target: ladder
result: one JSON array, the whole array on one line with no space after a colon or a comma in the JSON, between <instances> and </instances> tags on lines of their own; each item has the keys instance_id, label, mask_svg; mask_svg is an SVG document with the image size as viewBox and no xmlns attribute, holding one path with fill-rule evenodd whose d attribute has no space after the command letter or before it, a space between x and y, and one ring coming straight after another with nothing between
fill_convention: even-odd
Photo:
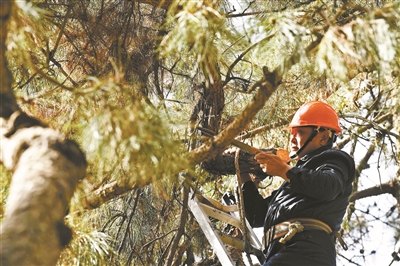
<instances>
[{"instance_id":1,"label":"ladder","mask_svg":"<svg viewBox=\"0 0 400 266\"><path fill-rule=\"evenodd\" d=\"M247 245L243 240L220 232L213 227L210 217L226 223L238 228L242 228L242 223L239 217L238 209L238 205L225 205L213 199L203 196L198 193L194 193L191 189L189 197L189 208L195 217L206 237L213 249L222 265L231 266L235 266L235 264L228 252L225 245L229 245L249 254L255 255L258 259L261 265L262 265L265 259L264 255L262 252L262 245L247 220L245 221L246 227L246 232L242 232L242 235L246 233Z\"/></svg>"}]
</instances>

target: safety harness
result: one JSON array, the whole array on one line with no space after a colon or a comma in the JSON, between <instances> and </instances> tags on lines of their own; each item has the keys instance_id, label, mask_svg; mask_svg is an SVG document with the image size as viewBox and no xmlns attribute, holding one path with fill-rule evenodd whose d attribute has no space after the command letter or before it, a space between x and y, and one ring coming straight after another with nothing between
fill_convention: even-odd
<instances>
[{"instance_id":1,"label":"safety harness","mask_svg":"<svg viewBox=\"0 0 400 266\"><path fill-rule=\"evenodd\" d=\"M284 244L289 241L298 233L308 230L321 230L334 237L339 241L344 250L347 250L348 248L346 244L339 233L340 232L333 232L331 228L325 223L317 219L307 218L297 218L295 219L291 219L276 225L272 226L265 234L263 238L263 250L266 250L271 243L279 238L279 243Z\"/></svg>"}]
</instances>

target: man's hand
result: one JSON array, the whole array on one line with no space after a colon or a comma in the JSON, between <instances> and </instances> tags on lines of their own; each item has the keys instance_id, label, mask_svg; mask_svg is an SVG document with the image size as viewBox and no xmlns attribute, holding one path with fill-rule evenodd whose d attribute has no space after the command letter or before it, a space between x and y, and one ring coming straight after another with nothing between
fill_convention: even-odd
<instances>
[{"instance_id":1,"label":"man's hand","mask_svg":"<svg viewBox=\"0 0 400 266\"><path fill-rule=\"evenodd\" d=\"M232 154L237 153L235 152L239 149L235 147L232 147L227 149L222 153L227 154Z\"/></svg>"},{"instance_id":2,"label":"man's hand","mask_svg":"<svg viewBox=\"0 0 400 266\"><path fill-rule=\"evenodd\" d=\"M290 178L289 180L286 175L287 171L291 169L293 167L289 165L278 156L274 154L262 152L255 155L255 158L260 165L261 168L264 172L274 176L278 176L284 179L285 181L290 182Z\"/></svg>"}]
</instances>

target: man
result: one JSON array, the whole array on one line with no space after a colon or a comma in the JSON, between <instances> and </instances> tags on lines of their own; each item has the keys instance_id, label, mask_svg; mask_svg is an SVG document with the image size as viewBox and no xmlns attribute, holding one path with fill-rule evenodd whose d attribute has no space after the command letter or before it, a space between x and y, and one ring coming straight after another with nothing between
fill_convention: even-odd
<instances>
[{"instance_id":1,"label":"man","mask_svg":"<svg viewBox=\"0 0 400 266\"><path fill-rule=\"evenodd\" d=\"M274 191L269 197L264 198L258 193L258 189L248 176L243 177L243 191L246 216L251 225L255 227L264 226L264 240L266 260L263 265L305 265L309 266L336 265L335 240L335 232L339 231L348 203L348 198L351 193L355 172L354 160L345 152L332 149L337 134L341 132L338 116L332 107L320 101L311 101L300 107L293 118L288 128L291 132L291 158L296 158L297 162L295 166L288 165L279 157L270 153L259 153L255 157L263 171L271 175L281 177L285 181L278 190Z\"/></svg>"}]
</instances>

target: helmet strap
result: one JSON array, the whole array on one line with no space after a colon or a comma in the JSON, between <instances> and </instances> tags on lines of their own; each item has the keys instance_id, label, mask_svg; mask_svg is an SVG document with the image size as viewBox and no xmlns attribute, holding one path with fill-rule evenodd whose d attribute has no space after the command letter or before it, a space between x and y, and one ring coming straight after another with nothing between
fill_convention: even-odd
<instances>
[{"instance_id":1,"label":"helmet strap","mask_svg":"<svg viewBox=\"0 0 400 266\"><path fill-rule=\"evenodd\" d=\"M320 127L318 127L313 129L310 135L304 144L297 152L290 156L291 159L293 159L297 157L298 157L299 153L301 153L306 147L313 139L319 132Z\"/></svg>"},{"instance_id":2,"label":"helmet strap","mask_svg":"<svg viewBox=\"0 0 400 266\"><path fill-rule=\"evenodd\" d=\"M332 143L335 143L337 139L337 135L335 134L333 134L332 139Z\"/></svg>"}]
</instances>

